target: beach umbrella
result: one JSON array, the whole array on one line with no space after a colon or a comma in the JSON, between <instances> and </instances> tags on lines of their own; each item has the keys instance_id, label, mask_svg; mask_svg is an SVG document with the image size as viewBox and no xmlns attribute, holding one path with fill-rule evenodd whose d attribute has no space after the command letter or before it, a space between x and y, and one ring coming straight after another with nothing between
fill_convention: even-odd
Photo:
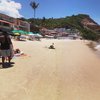
<instances>
[{"instance_id":1,"label":"beach umbrella","mask_svg":"<svg viewBox=\"0 0 100 100\"><path fill-rule=\"evenodd\" d=\"M34 36L34 34L27 34L30 36Z\"/></svg>"},{"instance_id":2,"label":"beach umbrella","mask_svg":"<svg viewBox=\"0 0 100 100\"><path fill-rule=\"evenodd\" d=\"M28 32L28 36L30 34L33 34L33 32Z\"/></svg>"},{"instance_id":3,"label":"beach umbrella","mask_svg":"<svg viewBox=\"0 0 100 100\"><path fill-rule=\"evenodd\" d=\"M14 35L19 36L21 34L19 33L14 33Z\"/></svg>"},{"instance_id":4,"label":"beach umbrella","mask_svg":"<svg viewBox=\"0 0 100 100\"><path fill-rule=\"evenodd\" d=\"M21 33L19 34L24 35L28 34L28 32L21 30L14 30L11 32L16 33Z\"/></svg>"},{"instance_id":5,"label":"beach umbrella","mask_svg":"<svg viewBox=\"0 0 100 100\"><path fill-rule=\"evenodd\" d=\"M42 35L38 34L34 34L35 37L44 37Z\"/></svg>"},{"instance_id":6,"label":"beach umbrella","mask_svg":"<svg viewBox=\"0 0 100 100\"><path fill-rule=\"evenodd\" d=\"M22 34L25 35L30 34L26 31L23 31Z\"/></svg>"},{"instance_id":7,"label":"beach umbrella","mask_svg":"<svg viewBox=\"0 0 100 100\"><path fill-rule=\"evenodd\" d=\"M21 30L14 30L11 32L16 33L23 33L23 31Z\"/></svg>"}]
</instances>

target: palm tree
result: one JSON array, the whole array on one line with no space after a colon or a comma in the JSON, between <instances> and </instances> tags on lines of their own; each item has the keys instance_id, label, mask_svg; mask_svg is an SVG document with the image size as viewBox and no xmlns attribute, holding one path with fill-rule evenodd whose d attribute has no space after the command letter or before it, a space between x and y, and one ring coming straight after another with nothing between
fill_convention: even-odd
<instances>
[{"instance_id":1,"label":"palm tree","mask_svg":"<svg viewBox=\"0 0 100 100\"><path fill-rule=\"evenodd\" d=\"M34 23L35 21L35 17L36 9L39 5L39 3L34 2L36 1L31 1L30 5L34 10Z\"/></svg>"}]
</instances>

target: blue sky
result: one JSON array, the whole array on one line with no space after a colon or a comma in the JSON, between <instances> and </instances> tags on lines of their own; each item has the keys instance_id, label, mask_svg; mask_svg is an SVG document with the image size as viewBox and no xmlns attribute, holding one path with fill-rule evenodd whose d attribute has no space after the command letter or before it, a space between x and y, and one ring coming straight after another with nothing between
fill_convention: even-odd
<instances>
[{"instance_id":1,"label":"blue sky","mask_svg":"<svg viewBox=\"0 0 100 100\"><path fill-rule=\"evenodd\" d=\"M90 15L90 17L98 23L100 24L100 15L99 11L100 7L100 0L33 0L37 3L39 3L39 6L36 11L36 18L40 18L44 17L49 18L53 17L54 18L59 18L73 15L74 13L74 15L81 14L86 14ZM20 3L21 5L21 9L18 10L20 14L26 18L32 18L33 16L33 9L29 6L31 5L29 5L32 0L9 0L11 1L15 1L16 3Z\"/></svg>"}]
</instances>

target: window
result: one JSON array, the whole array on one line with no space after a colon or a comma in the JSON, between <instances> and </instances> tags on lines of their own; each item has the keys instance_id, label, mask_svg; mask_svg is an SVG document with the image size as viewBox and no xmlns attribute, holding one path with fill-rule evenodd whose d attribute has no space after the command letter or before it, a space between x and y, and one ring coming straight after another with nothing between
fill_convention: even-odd
<instances>
[{"instance_id":1,"label":"window","mask_svg":"<svg viewBox=\"0 0 100 100\"><path fill-rule=\"evenodd\" d=\"M9 28L10 24L6 23L3 23L3 26L8 26Z\"/></svg>"}]
</instances>

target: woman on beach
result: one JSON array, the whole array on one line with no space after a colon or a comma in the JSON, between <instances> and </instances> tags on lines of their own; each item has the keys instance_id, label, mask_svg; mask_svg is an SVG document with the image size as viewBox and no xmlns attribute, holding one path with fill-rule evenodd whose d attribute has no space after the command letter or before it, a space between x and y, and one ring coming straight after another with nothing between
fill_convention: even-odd
<instances>
[{"instance_id":1,"label":"woman on beach","mask_svg":"<svg viewBox=\"0 0 100 100\"><path fill-rule=\"evenodd\" d=\"M13 46L11 40L9 36L6 32L3 32L2 38L0 42L1 55L2 59L2 64L4 67L5 61L6 60L8 60L9 64L10 64L12 57L13 52L12 54Z\"/></svg>"}]
</instances>

